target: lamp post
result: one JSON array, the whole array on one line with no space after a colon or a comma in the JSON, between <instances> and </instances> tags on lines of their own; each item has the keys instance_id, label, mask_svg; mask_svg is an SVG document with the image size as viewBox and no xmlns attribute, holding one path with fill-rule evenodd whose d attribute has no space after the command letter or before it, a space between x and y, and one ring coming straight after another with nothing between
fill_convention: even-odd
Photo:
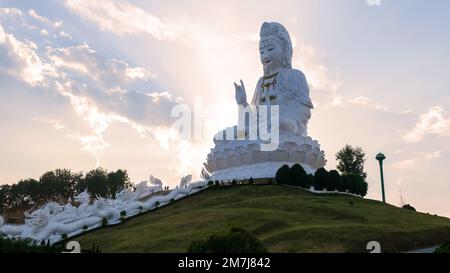
<instances>
[{"instance_id":1,"label":"lamp post","mask_svg":"<svg viewBox=\"0 0 450 273\"><path fill-rule=\"evenodd\" d=\"M379 161L380 169L381 184L382 192L382 197L383 203L386 203L385 196L384 181L383 170L383 166L382 164L384 159L386 159L385 155L381 153L379 153L378 155L377 153L376 160L378 160Z\"/></svg>"}]
</instances>

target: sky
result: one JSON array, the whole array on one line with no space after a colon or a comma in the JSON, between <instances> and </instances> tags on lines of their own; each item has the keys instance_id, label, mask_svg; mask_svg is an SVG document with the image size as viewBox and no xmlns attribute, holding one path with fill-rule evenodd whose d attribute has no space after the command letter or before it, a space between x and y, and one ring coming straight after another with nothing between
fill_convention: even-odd
<instances>
[{"instance_id":1,"label":"sky","mask_svg":"<svg viewBox=\"0 0 450 273\"><path fill-rule=\"evenodd\" d=\"M182 176L191 174L198 180L204 159L213 145L213 136L217 131L238 122L233 83L243 79L250 97L262 72L258 50L259 28L264 21L281 22L290 32L294 47L293 65L304 72L311 89L311 97L315 106L309 125L309 135L319 141L327 159L327 169L336 168L335 153L346 144L361 146L367 155L366 168L369 186L368 198L380 200L381 196L378 162L374 158L379 151L385 153L385 177L387 201L392 204L410 203L420 211L450 217L450 61L450 16L450 2L437 0L313 0L241 1L167 0L163 1L123 0L44 0L40 1L0 0L0 184L11 184L28 177L37 178L46 171L58 168L86 171L100 166L110 170L127 169L133 182L139 182L153 175L171 186L177 185ZM178 117L173 111L178 105L185 105L192 110L196 132L192 138L182 137L172 126Z\"/></svg>"}]
</instances>

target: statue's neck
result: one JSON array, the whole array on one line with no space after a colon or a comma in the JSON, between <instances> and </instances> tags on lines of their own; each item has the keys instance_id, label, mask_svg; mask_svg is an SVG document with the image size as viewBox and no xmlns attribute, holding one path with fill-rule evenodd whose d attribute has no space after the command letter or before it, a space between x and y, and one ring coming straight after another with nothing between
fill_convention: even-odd
<instances>
[{"instance_id":1,"label":"statue's neck","mask_svg":"<svg viewBox=\"0 0 450 273\"><path fill-rule=\"evenodd\" d=\"M281 68L274 69L269 71L267 71L267 75L264 76L269 76L277 74L287 69L283 67L279 67Z\"/></svg>"}]
</instances>

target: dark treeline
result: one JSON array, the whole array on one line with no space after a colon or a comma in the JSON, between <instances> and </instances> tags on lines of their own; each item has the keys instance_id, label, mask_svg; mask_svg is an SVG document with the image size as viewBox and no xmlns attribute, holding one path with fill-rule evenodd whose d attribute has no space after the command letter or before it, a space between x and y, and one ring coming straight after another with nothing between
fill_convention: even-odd
<instances>
[{"instance_id":1,"label":"dark treeline","mask_svg":"<svg viewBox=\"0 0 450 273\"><path fill-rule=\"evenodd\" d=\"M362 176L355 174L345 174L341 175L338 171L334 170L328 171L323 168L317 170L314 175L308 175L300 164L295 164L290 169L288 165L282 166L277 172L275 180L276 180L277 184L284 185L299 186L297 187L309 188L314 185L315 190L322 190L326 189L329 191L333 191L337 190L341 192L347 192L363 196L363 197L367 194L368 184Z\"/></svg>"},{"instance_id":2,"label":"dark treeline","mask_svg":"<svg viewBox=\"0 0 450 273\"><path fill-rule=\"evenodd\" d=\"M10 209L28 207L32 204L43 204L48 201L65 202L70 198L87 189L90 194L105 197L109 196L113 197L123 189L131 187L131 183L126 170L118 170L113 173L101 168L97 168L86 173L78 172L73 172L67 169L59 169L45 173L37 180L31 178L19 181L18 183L11 185L0 185L0 213Z\"/></svg>"}]
</instances>

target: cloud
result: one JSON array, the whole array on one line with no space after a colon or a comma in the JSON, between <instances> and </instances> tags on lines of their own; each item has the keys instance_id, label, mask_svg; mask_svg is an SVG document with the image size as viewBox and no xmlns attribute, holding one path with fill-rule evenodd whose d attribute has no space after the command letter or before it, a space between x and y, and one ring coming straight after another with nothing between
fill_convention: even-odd
<instances>
[{"instance_id":1,"label":"cloud","mask_svg":"<svg viewBox=\"0 0 450 273\"><path fill-rule=\"evenodd\" d=\"M55 75L55 71L51 64L42 61L36 52L37 46L34 42L26 40L22 41L16 39L14 35L6 32L0 24L0 56L2 60L1 69L9 74L17 77L33 86L40 84L45 84L46 77Z\"/></svg>"},{"instance_id":2,"label":"cloud","mask_svg":"<svg viewBox=\"0 0 450 273\"><path fill-rule=\"evenodd\" d=\"M403 168L408 167L417 163L422 163L426 161L430 161L441 157L441 151L433 151L435 152L425 153L417 153L416 155L406 159L395 162L393 165L394 168Z\"/></svg>"},{"instance_id":3,"label":"cloud","mask_svg":"<svg viewBox=\"0 0 450 273\"><path fill-rule=\"evenodd\" d=\"M415 143L419 142L424 139L427 135L433 135L446 137L450 137L450 114L446 111L440 106L433 106L426 112L421 115L420 116L414 128L404 135L403 139L408 143Z\"/></svg>"},{"instance_id":4,"label":"cloud","mask_svg":"<svg viewBox=\"0 0 450 273\"><path fill-rule=\"evenodd\" d=\"M382 1L380 0L366 0L366 3L370 6L380 6L382 3Z\"/></svg>"},{"instance_id":5,"label":"cloud","mask_svg":"<svg viewBox=\"0 0 450 273\"><path fill-rule=\"evenodd\" d=\"M388 107L385 106L380 104L373 100L364 96L360 96L350 101L350 103L370 108L376 110L387 112L391 112Z\"/></svg>"},{"instance_id":6,"label":"cloud","mask_svg":"<svg viewBox=\"0 0 450 273\"><path fill-rule=\"evenodd\" d=\"M307 77L308 83L313 91L318 91L313 94L320 96L314 102L314 104L321 104L337 106L342 103L342 98L339 94L339 89L342 85L342 80L337 76L331 74L327 66L320 62L317 50L311 46L302 45L296 46L296 40L294 35L293 37L293 42L294 46L298 51L298 53L294 55L293 66L301 69Z\"/></svg>"},{"instance_id":7,"label":"cloud","mask_svg":"<svg viewBox=\"0 0 450 273\"><path fill-rule=\"evenodd\" d=\"M64 30L50 30L56 34L51 36L47 31L34 35L27 29L35 29L42 30L42 24L49 24L61 28L61 23L54 23L31 10L26 14L17 9L0 9L0 56L2 60L0 64L0 72L4 72L35 87L40 87L53 92L67 98L74 112L87 126L88 130L80 128L79 124L66 124L67 121L49 118L43 119L38 117L35 121L51 125L56 130L66 132L66 137L73 140L79 141L82 149L91 153L99 166L101 153L110 146L104 136L106 132L112 123L119 123L128 125L133 131L141 137L149 137L157 139L164 126L170 126L173 121L170 116L170 111L177 101L169 92L135 92L126 90L127 84L138 82L147 82L156 76L144 67L134 67L121 60L104 58L98 55L95 50L85 43L62 47L58 45L57 35L66 36ZM13 34L6 31L3 27L3 21L12 19L20 22L12 30L20 32L21 36L32 37L36 42L26 39L19 39ZM166 144L161 137L160 142L162 146Z\"/></svg>"},{"instance_id":8,"label":"cloud","mask_svg":"<svg viewBox=\"0 0 450 273\"><path fill-rule=\"evenodd\" d=\"M32 9L28 11L28 15L29 15L35 19L42 22L46 23L50 23L50 20L42 16L41 16L38 14Z\"/></svg>"},{"instance_id":9,"label":"cloud","mask_svg":"<svg viewBox=\"0 0 450 273\"><path fill-rule=\"evenodd\" d=\"M143 67L132 67L127 63L121 60L115 59L106 59L98 57L95 51L86 44L81 44L75 46L55 48L48 47L47 52L48 58L52 61L57 68L65 70L65 72L75 74L91 78L93 81L106 83L111 86L139 80L147 81L156 76L147 69Z\"/></svg>"},{"instance_id":10,"label":"cloud","mask_svg":"<svg viewBox=\"0 0 450 273\"><path fill-rule=\"evenodd\" d=\"M103 31L109 31L121 36L129 34L137 34L146 33L160 40L172 39L177 35L179 31L178 29L163 22L155 16L125 1L119 0L115 1L107 0L66 0L65 5L68 9L80 15L81 17L94 23Z\"/></svg>"}]
</instances>

